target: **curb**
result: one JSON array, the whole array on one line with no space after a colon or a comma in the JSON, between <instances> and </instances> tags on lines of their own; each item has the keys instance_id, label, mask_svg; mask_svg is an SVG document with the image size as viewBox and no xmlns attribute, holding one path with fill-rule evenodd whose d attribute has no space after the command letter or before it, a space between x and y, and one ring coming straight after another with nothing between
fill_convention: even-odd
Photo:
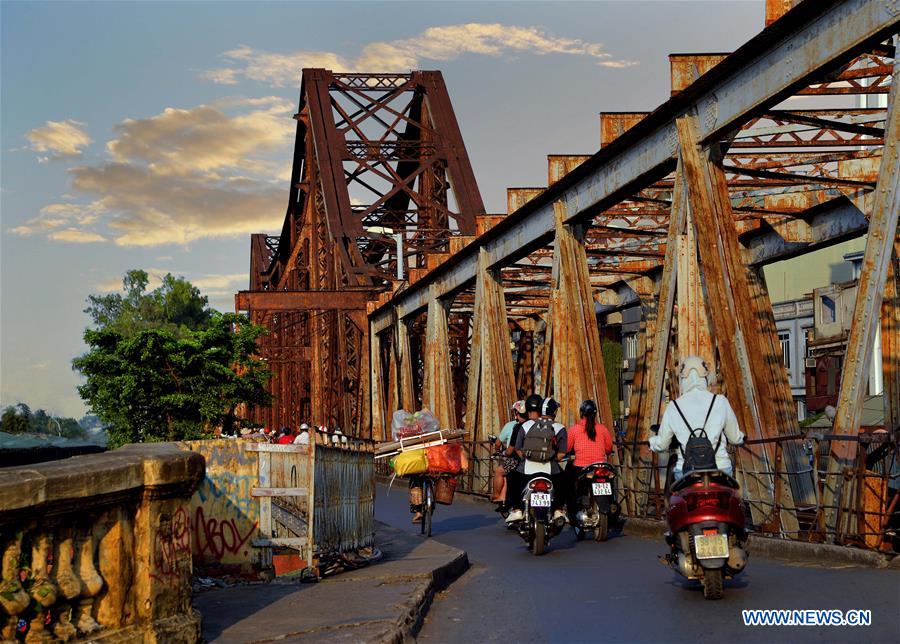
<instances>
[{"instance_id":1,"label":"curb","mask_svg":"<svg viewBox=\"0 0 900 644\"><path fill-rule=\"evenodd\" d=\"M750 534L748 541L748 554L769 558L796 561L813 561L827 565L852 565L876 568L885 568L900 569L900 556L892 557L884 553L837 545L802 542ZM655 520L626 517L622 533L642 537L662 538L666 530L665 522Z\"/></svg>"},{"instance_id":2,"label":"curb","mask_svg":"<svg viewBox=\"0 0 900 644\"><path fill-rule=\"evenodd\" d=\"M401 606L403 613L387 634L377 640L383 644L405 644L414 641L422 626L436 594L445 589L468 570L470 565L466 551L459 551L458 555L452 560L433 570L429 580L422 583L410 599Z\"/></svg>"}]
</instances>

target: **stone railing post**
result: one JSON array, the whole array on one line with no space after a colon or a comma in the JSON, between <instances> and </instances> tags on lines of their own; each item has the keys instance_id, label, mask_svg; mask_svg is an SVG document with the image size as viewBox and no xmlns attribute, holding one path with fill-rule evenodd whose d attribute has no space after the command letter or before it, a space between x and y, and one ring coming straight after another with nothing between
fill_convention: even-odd
<instances>
[{"instance_id":1,"label":"stone railing post","mask_svg":"<svg viewBox=\"0 0 900 644\"><path fill-rule=\"evenodd\" d=\"M197 642L200 634L200 616L191 609L191 531L186 507L204 472L204 458L169 444L131 445L112 452L0 470L0 642L12 642L23 637L27 643L89 639L144 642Z\"/></svg>"}]
</instances>

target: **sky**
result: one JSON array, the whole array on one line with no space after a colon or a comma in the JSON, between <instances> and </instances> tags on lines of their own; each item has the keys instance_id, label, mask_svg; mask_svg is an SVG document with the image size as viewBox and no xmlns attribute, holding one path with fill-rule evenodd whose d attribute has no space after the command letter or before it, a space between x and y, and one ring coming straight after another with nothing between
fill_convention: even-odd
<instances>
[{"instance_id":1,"label":"sky","mask_svg":"<svg viewBox=\"0 0 900 644\"><path fill-rule=\"evenodd\" d=\"M591 154L599 149L599 111L650 111L669 98L668 53L732 51L763 28L764 0L633 2L153 2L83 3L0 2L0 406L25 401L32 407L78 417L87 411L75 390L80 380L70 361L85 351L82 334L89 321L83 312L88 295L117 290L126 270L140 267L158 277L170 272L193 281L219 310L233 310L233 293L248 285L250 232L278 233L285 210L301 68L372 72L441 69L488 212L505 212L506 187L546 185L546 154Z\"/></svg>"}]
</instances>

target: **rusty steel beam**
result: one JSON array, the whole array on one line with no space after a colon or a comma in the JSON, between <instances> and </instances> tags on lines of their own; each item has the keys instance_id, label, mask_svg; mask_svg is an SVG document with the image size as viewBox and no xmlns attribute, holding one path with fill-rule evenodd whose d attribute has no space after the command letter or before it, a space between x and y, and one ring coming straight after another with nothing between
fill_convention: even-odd
<instances>
[{"instance_id":1,"label":"rusty steel beam","mask_svg":"<svg viewBox=\"0 0 900 644\"><path fill-rule=\"evenodd\" d=\"M641 188L656 182L674 169L676 146L675 118L690 111L697 111L699 143L712 142L806 86L816 82L897 31L900 16L878 0L846 0L842 2L807 2L798 6L606 147L444 263L441 267L393 298L372 315L375 330L389 326L392 309L401 317L409 317L427 306L429 288L433 283L442 297L450 296L471 282L476 275L477 253L484 248L492 268L507 264L546 244L554 236L553 204L563 199L572 223L586 221Z\"/></svg>"},{"instance_id":2,"label":"rusty steel beam","mask_svg":"<svg viewBox=\"0 0 900 644\"><path fill-rule=\"evenodd\" d=\"M741 256L725 178L717 144L705 148L700 144L698 114L680 116L677 123L688 197L696 235L704 283L709 294L708 311L729 396L744 431L750 438L759 439L780 435L771 384L776 378L787 380L783 369L773 365L760 333L760 323L751 305L751 292L745 265ZM760 525L769 520L766 511L753 501L774 506L775 488L780 486L783 505L779 516L773 518L781 533L795 534L798 528L790 488L766 472L768 463L774 462L774 454L747 449L751 457L749 467L740 464L755 524Z\"/></svg>"},{"instance_id":3,"label":"rusty steel beam","mask_svg":"<svg viewBox=\"0 0 900 644\"><path fill-rule=\"evenodd\" d=\"M900 211L900 105L896 104L900 96L900 61L894 65L892 90L889 104L884 151L876 189L874 193L862 269L858 282L854 312L844 360L837 406L832 432L836 435L858 435L866 385L873 353L872 348L878 326L886 280L893 271L892 261ZM853 441L832 441L825 490L825 526L829 539L833 540L837 531L838 511L844 487L842 469L853 465L856 458L857 443Z\"/></svg>"},{"instance_id":4,"label":"rusty steel beam","mask_svg":"<svg viewBox=\"0 0 900 644\"><path fill-rule=\"evenodd\" d=\"M373 296L370 290L359 291L347 290L323 290L319 291L239 291L235 296L235 311L292 311L296 312L308 310L366 310L368 304Z\"/></svg>"},{"instance_id":5,"label":"rusty steel beam","mask_svg":"<svg viewBox=\"0 0 900 644\"><path fill-rule=\"evenodd\" d=\"M499 272L489 270L483 255L475 286L472 321L472 331L466 401L466 428L474 440L484 440L508 420L510 406L514 400L516 383L511 354L509 350L510 338L506 302Z\"/></svg>"},{"instance_id":6,"label":"rusty steel beam","mask_svg":"<svg viewBox=\"0 0 900 644\"><path fill-rule=\"evenodd\" d=\"M554 183L576 168L579 165L590 158L590 155L566 155L552 154L547 156L548 162L548 186Z\"/></svg>"}]
</instances>

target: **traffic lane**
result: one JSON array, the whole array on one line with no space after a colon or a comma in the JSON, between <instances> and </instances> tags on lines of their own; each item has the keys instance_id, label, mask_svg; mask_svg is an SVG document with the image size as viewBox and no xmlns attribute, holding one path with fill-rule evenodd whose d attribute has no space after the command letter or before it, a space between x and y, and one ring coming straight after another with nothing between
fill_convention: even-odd
<instances>
[{"instance_id":1,"label":"traffic lane","mask_svg":"<svg viewBox=\"0 0 900 644\"><path fill-rule=\"evenodd\" d=\"M751 557L746 572L727 583L723 601L705 601L699 586L690 586L656 559L666 551L662 540L615 535L605 542L576 542L570 529L553 539L545 556L533 557L515 532L505 530L492 505L458 494L452 506L437 505L433 526L433 538L467 551L473 568L434 603L419 638L431 642L511 641L576 642L598 640L616 642L722 641L749 642L900 642L900 572L862 568L832 568ZM872 609L872 627L744 627L740 610L757 609ZM391 491L380 485L375 509L378 519L414 533L420 528L411 523L406 488L395 485Z\"/></svg>"}]
</instances>

